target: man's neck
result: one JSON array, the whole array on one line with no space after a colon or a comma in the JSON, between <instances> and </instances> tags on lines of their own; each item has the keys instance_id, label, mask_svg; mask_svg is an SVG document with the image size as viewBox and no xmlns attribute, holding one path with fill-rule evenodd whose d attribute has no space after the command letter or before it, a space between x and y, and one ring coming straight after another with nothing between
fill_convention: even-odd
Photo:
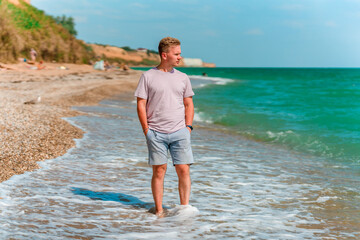
<instances>
[{"instance_id":1,"label":"man's neck","mask_svg":"<svg viewBox=\"0 0 360 240\"><path fill-rule=\"evenodd\" d=\"M160 63L157 67L158 70L165 72L171 72L173 71L173 67L171 66L167 66L166 64Z\"/></svg>"}]
</instances>

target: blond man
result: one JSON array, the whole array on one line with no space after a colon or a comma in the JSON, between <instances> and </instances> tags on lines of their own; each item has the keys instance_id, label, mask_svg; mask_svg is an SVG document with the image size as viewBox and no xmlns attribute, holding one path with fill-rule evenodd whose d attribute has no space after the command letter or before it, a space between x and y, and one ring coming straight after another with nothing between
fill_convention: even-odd
<instances>
[{"instance_id":1,"label":"blond man","mask_svg":"<svg viewBox=\"0 0 360 240\"><path fill-rule=\"evenodd\" d=\"M191 86L190 80L187 75L174 68L179 65L181 58L181 51L180 42L177 38L166 37L161 40L158 48L161 60L158 66L143 73L139 81L135 94L137 98L137 109L139 120L146 138L149 155L149 165L152 165L153 173L151 184L152 192L155 204L155 214L161 217L164 213L162 204L164 187L164 180L167 167L167 155L169 151L174 165L178 176L178 187L181 205L188 205L190 196L191 185L190 172L190 165L194 163L193 155L192 153L190 136L193 129L192 125L194 114L194 107L192 97L194 93Z\"/></svg>"}]
</instances>

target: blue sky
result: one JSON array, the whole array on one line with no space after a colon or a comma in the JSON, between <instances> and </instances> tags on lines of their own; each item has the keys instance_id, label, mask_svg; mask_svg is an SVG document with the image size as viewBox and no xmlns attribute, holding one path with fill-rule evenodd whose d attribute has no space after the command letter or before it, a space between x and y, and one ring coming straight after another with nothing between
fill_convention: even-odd
<instances>
[{"instance_id":1,"label":"blue sky","mask_svg":"<svg viewBox=\"0 0 360 240\"><path fill-rule=\"evenodd\" d=\"M136 0L132 1L118 0L31 0L33 5L51 15L65 15L74 17L79 38L91 43L99 43L136 48L141 47L156 50L159 41L162 37L171 36L179 38L182 43L182 57L201 58L206 62L213 62L220 67L360 67L360 0L217 0Z\"/></svg>"}]
</instances>

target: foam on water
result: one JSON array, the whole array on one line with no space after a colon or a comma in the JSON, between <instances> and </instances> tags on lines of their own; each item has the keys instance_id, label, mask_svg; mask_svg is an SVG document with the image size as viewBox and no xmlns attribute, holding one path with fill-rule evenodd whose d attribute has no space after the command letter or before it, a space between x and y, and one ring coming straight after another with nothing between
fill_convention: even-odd
<instances>
[{"instance_id":1,"label":"foam on water","mask_svg":"<svg viewBox=\"0 0 360 240\"><path fill-rule=\"evenodd\" d=\"M198 111L199 110L195 108L195 110L194 121L208 123L213 123L213 121L207 118L206 117L202 112Z\"/></svg>"},{"instance_id":2,"label":"foam on water","mask_svg":"<svg viewBox=\"0 0 360 240\"><path fill-rule=\"evenodd\" d=\"M176 221L182 221L190 219L195 217L199 214L199 210L197 208L190 205L179 205L174 208L169 210L167 214L166 215L166 219L164 220L168 221L168 218L171 218L175 220Z\"/></svg>"},{"instance_id":3,"label":"foam on water","mask_svg":"<svg viewBox=\"0 0 360 240\"><path fill-rule=\"evenodd\" d=\"M202 119L208 120L231 129L241 135L259 141L266 142L293 150L324 158L334 163L347 165L359 172L360 160L359 136L360 126L358 121L360 96L357 88L356 88L360 74L359 69L260 69L238 68L195 69L185 68L185 72L192 75L204 72L213 77L221 77L234 79L232 83L221 86L211 84L196 90L195 103L202 115ZM202 79L202 75L192 80ZM293 133L285 133L290 130ZM356 177L359 179L359 173Z\"/></svg>"},{"instance_id":4,"label":"foam on water","mask_svg":"<svg viewBox=\"0 0 360 240\"><path fill-rule=\"evenodd\" d=\"M144 137L137 119L135 104L118 101L107 101L99 106L78 108L90 115L71 118L70 122L86 130L85 138L77 141L77 147L61 157L43 162L39 170L14 177L0 184L0 236L4 239L70 239L74 238L93 239L153 239L157 238L180 239L284 239L354 238L359 237L358 216L354 216L354 212L359 211L359 189L354 188L352 180L345 177L339 179L334 171L343 170L331 166L327 167L320 161L312 161L310 157L296 155L290 152L242 139L237 135L230 135L214 129L199 127L192 133L193 149L196 162L191 168L192 184L191 206L179 206L176 172L170 163L165 181L164 207L168 209L168 216L160 219L147 211L154 206L150 189L151 169L147 165L147 151Z\"/></svg>"},{"instance_id":5,"label":"foam on water","mask_svg":"<svg viewBox=\"0 0 360 240\"><path fill-rule=\"evenodd\" d=\"M211 77L194 75L190 75L189 77L191 81L193 89L194 88L200 88L206 86L210 84L223 85L230 83L235 81L232 79L216 77Z\"/></svg>"}]
</instances>

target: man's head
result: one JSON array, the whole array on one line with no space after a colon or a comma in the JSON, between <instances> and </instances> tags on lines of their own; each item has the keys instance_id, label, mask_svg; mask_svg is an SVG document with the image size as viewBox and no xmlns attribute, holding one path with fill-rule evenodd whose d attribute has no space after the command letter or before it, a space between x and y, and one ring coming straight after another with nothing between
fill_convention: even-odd
<instances>
[{"instance_id":1,"label":"man's head","mask_svg":"<svg viewBox=\"0 0 360 240\"><path fill-rule=\"evenodd\" d=\"M180 42L178 39L170 37L166 37L161 40L158 48L161 59L161 62L173 67L178 65L182 57L180 55L181 53Z\"/></svg>"},{"instance_id":2,"label":"man's head","mask_svg":"<svg viewBox=\"0 0 360 240\"><path fill-rule=\"evenodd\" d=\"M168 52L170 47L174 46L178 46L180 45L180 41L178 39L170 37L166 37L162 39L161 40L159 43L158 50L161 58L163 52L167 53Z\"/></svg>"}]
</instances>

